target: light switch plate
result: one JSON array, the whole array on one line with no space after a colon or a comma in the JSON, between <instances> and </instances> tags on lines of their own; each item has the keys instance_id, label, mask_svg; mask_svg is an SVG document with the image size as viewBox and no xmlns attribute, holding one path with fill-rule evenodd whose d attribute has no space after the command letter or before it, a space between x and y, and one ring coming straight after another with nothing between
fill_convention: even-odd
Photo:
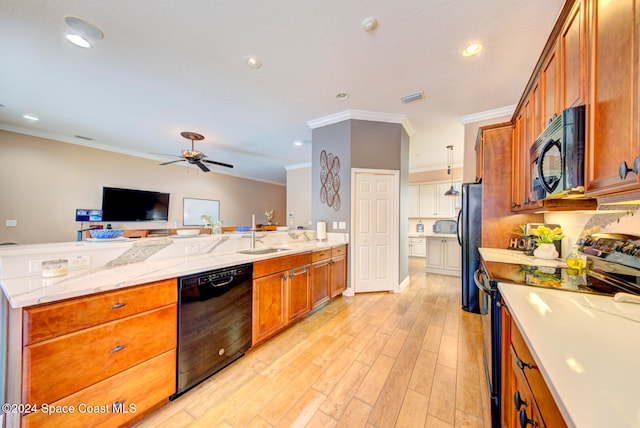
<instances>
[{"instance_id":1,"label":"light switch plate","mask_svg":"<svg viewBox=\"0 0 640 428\"><path fill-rule=\"evenodd\" d=\"M8 227L17 227L17 220L6 220L5 222L5 226Z\"/></svg>"},{"instance_id":2,"label":"light switch plate","mask_svg":"<svg viewBox=\"0 0 640 428\"><path fill-rule=\"evenodd\" d=\"M346 222L342 221L340 222L339 223L338 228L339 230L343 230L346 229Z\"/></svg>"},{"instance_id":3,"label":"light switch plate","mask_svg":"<svg viewBox=\"0 0 640 428\"><path fill-rule=\"evenodd\" d=\"M332 228L335 229L333 230L338 229L338 223L337 221L333 221L332 224Z\"/></svg>"}]
</instances>

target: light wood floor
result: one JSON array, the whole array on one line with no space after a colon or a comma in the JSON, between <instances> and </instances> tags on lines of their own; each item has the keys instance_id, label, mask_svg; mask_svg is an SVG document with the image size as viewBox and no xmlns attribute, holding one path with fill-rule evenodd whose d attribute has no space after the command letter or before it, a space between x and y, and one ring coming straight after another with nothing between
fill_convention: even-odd
<instances>
[{"instance_id":1,"label":"light wood floor","mask_svg":"<svg viewBox=\"0 0 640 428\"><path fill-rule=\"evenodd\" d=\"M452 427L490 427L489 400L482 366L480 316L461 311L460 278L424 273L420 262L410 260L410 284L402 294L374 293L339 298L246 355L206 381L140 422L138 428L157 427Z\"/></svg>"}]
</instances>

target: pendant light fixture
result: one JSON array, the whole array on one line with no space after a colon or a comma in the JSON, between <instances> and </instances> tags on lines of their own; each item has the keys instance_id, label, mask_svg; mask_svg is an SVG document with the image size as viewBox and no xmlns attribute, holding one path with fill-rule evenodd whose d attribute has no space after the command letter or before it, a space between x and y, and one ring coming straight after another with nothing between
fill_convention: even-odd
<instances>
[{"instance_id":1,"label":"pendant light fixture","mask_svg":"<svg viewBox=\"0 0 640 428\"><path fill-rule=\"evenodd\" d=\"M447 174L452 176L451 177L451 187L443 194L446 196L457 196L461 193L455 189L453 183L452 167L453 161L453 145L449 145L447 146L448 154L448 163Z\"/></svg>"}]
</instances>

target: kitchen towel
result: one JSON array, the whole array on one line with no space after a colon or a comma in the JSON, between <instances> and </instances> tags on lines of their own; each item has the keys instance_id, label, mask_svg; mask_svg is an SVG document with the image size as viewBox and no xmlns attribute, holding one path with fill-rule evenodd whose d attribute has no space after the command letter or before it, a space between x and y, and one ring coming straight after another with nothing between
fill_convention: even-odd
<instances>
[{"instance_id":1,"label":"kitchen towel","mask_svg":"<svg viewBox=\"0 0 640 428\"><path fill-rule=\"evenodd\" d=\"M326 222L319 222L321 221L317 222L317 234L316 236L317 240L326 240Z\"/></svg>"}]
</instances>

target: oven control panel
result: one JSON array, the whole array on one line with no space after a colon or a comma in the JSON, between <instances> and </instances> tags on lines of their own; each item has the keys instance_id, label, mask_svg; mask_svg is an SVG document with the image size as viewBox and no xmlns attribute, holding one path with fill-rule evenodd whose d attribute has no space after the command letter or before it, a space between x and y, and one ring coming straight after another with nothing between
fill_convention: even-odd
<instances>
[{"instance_id":1,"label":"oven control panel","mask_svg":"<svg viewBox=\"0 0 640 428\"><path fill-rule=\"evenodd\" d=\"M604 234L602 235L588 235L583 241L578 243L582 245L582 251L586 254L634 268L640 269L640 237L630 235Z\"/></svg>"}]
</instances>

